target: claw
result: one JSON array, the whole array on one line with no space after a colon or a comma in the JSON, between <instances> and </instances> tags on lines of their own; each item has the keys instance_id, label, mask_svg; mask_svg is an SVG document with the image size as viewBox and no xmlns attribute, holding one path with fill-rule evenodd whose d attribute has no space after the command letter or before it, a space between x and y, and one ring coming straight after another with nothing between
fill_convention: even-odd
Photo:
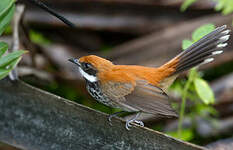
<instances>
[{"instance_id":1,"label":"claw","mask_svg":"<svg viewBox=\"0 0 233 150\"><path fill-rule=\"evenodd\" d=\"M130 127L132 127L131 123L135 123L143 127L144 127L144 123L142 121L136 120L140 114L140 113L141 112L137 113L137 115L133 118L127 121L126 120L126 125L125 126L127 130L130 130Z\"/></svg>"},{"instance_id":2,"label":"claw","mask_svg":"<svg viewBox=\"0 0 233 150\"><path fill-rule=\"evenodd\" d=\"M144 123L141 121L135 120L134 122L141 126L142 127L144 127Z\"/></svg>"},{"instance_id":3,"label":"claw","mask_svg":"<svg viewBox=\"0 0 233 150\"><path fill-rule=\"evenodd\" d=\"M132 127L131 123L130 125L131 121L132 120L130 120L126 122L126 126L125 126L127 130L130 130L130 127Z\"/></svg>"},{"instance_id":4,"label":"claw","mask_svg":"<svg viewBox=\"0 0 233 150\"><path fill-rule=\"evenodd\" d=\"M113 126L111 122L113 120L111 120L113 116L110 115L108 118L108 123L109 121L110 126Z\"/></svg>"}]
</instances>

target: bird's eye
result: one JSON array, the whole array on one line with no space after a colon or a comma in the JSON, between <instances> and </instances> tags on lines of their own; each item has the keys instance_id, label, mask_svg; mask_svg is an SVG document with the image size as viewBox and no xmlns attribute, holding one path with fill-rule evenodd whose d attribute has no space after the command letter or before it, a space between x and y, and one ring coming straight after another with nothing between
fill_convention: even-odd
<instances>
[{"instance_id":1,"label":"bird's eye","mask_svg":"<svg viewBox=\"0 0 233 150\"><path fill-rule=\"evenodd\" d=\"M90 75L96 75L97 71L96 70L91 64L83 62L84 63L81 63L82 70Z\"/></svg>"},{"instance_id":2,"label":"bird's eye","mask_svg":"<svg viewBox=\"0 0 233 150\"><path fill-rule=\"evenodd\" d=\"M85 69L89 69L93 67L88 63L83 63L83 68Z\"/></svg>"}]
</instances>

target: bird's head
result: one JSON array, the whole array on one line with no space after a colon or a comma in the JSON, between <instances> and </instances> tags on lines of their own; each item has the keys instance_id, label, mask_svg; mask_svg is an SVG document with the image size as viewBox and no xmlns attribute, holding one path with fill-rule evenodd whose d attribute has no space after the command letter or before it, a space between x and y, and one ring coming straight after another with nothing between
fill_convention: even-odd
<instances>
[{"instance_id":1,"label":"bird's head","mask_svg":"<svg viewBox=\"0 0 233 150\"><path fill-rule=\"evenodd\" d=\"M87 55L89 56L85 56L78 59L74 58L69 59L69 61L77 65L78 65L79 69L80 72L83 77L87 80L91 82L95 82L98 81L98 73L110 70L113 65L113 63L112 62L100 57L93 55Z\"/></svg>"}]
</instances>

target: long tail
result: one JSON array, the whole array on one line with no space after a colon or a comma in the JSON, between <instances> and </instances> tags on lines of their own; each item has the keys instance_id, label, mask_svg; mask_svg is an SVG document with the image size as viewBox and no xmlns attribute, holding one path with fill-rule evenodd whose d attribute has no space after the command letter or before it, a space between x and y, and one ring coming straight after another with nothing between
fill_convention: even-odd
<instances>
[{"instance_id":1,"label":"long tail","mask_svg":"<svg viewBox=\"0 0 233 150\"><path fill-rule=\"evenodd\" d=\"M205 36L185 50L179 54L174 58L167 63L163 65L159 68L162 72L163 76L161 80L161 86L165 88L166 89L173 82L177 75L178 74L193 67L211 62L213 61L215 56L222 53L224 51L222 50L226 45L227 47L227 43L225 43L229 38L230 37L229 32L231 31L226 29L226 25L217 28L213 31Z\"/></svg>"},{"instance_id":2,"label":"long tail","mask_svg":"<svg viewBox=\"0 0 233 150\"><path fill-rule=\"evenodd\" d=\"M174 58L170 61L162 66L160 67L163 68L168 68L166 69L172 68L173 72L170 72L169 76L174 75L181 72L189 69L198 65L200 65L208 63L213 61L215 56L222 53L224 51L222 50L226 45L227 47L227 43L224 43L229 39L230 35L229 34L230 30L226 30L226 25L225 25L215 29L215 30L205 36L185 50L179 54Z\"/></svg>"}]
</instances>

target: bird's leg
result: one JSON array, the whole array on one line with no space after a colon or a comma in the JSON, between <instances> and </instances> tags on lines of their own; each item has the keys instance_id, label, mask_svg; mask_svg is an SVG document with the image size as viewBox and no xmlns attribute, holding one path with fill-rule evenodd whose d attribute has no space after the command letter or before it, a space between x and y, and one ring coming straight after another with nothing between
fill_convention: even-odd
<instances>
[{"instance_id":1,"label":"bird's leg","mask_svg":"<svg viewBox=\"0 0 233 150\"><path fill-rule=\"evenodd\" d=\"M126 121L126 129L129 130L130 130L130 127L133 126L129 123L133 123L133 122L143 127L144 127L144 123L141 121L140 121L136 119L140 116L141 112L138 112L134 118L133 116L133 118Z\"/></svg>"},{"instance_id":2,"label":"bird's leg","mask_svg":"<svg viewBox=\"0 0 233 150\"><path fill-rule=\"evenodd\" d=\"M112 126L111 120L112 118L117 116L122 113L124 113L124 111L118 111L120 112L116 112L114 113L109 115L108 120L110 125Z\"/></svg>"}]
</instances>

